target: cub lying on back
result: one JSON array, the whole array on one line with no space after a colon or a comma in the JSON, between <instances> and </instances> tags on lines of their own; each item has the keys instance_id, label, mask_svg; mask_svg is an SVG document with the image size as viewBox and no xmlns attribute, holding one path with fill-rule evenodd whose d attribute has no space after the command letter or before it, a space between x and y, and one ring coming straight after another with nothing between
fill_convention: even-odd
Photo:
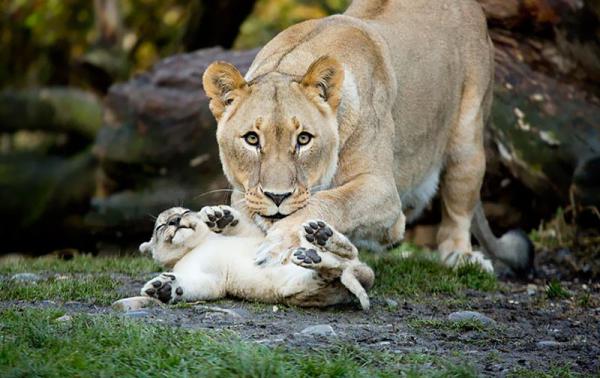
<instances>
[{"instance_id":1,"label":"cub lying on back","mask_svg":"<svg viewBox=\"0 0 600 378\"><path fill-rule=\"evenodd\" d=\"M354 294L359 300L363 309L369 309L369 298L365 291L372 287L374 279L373 271L359 260L357 250L346 237L321 221L309 221L297 230L302 244L283 263L266 267L258 267L254 262L255 252L265 235L251 222L243 218L237 210L227 206L204 207L199 213L178 207L168 209L158 216L151 240L140 245L140 252L150 252L157 262L172 270L149 281L142 287L141 294L156 298L165 303L181 301L214 300L228 296L273 303L285 303L303 306L325 306L349 302Z\"/></svg>"}]
</instances>

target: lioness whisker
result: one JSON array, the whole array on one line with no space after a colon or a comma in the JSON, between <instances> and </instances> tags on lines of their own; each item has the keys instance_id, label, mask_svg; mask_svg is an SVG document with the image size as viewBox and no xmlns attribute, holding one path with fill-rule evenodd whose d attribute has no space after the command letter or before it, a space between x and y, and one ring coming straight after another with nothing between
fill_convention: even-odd
<instances>
[{"instance_id":1,"label":"lioness whisker","mask_svg":"<svg viewBox=\"0 0 600 378\"><path fill-rule=\"evenodd\" d=\"M193 199L197 199L204 196L216 193L227 192L237 192L241 194L245 194L245 192L235 189L215 189L217 190L213 190L206 192L205 192L193 197Z\"/></svg>"}]
</instances>

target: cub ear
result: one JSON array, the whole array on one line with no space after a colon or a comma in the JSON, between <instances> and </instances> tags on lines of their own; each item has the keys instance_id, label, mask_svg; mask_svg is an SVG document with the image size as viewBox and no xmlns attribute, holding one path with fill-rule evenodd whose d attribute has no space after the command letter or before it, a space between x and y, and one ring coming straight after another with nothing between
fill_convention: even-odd
<instances>
[{"instance_id":1,"label":"cub ear","mask_svg":"<svg viewBox=\"0 0 600 378\"><path fill-rule=\"evenodd\" d=\"M327 56L322 56L312 63L303 77L300 84L311 94L319 97L328 104L334 112L336 111L341 99L343 80L344 82L344 70L342 65L334 58Z\"/></svg>"},{"instance_id":2,"label":"cub ear","mask_svg":"<svg viewBox=\"0 0 600 378\"><path fill-rule=\"evenodd\" d=\"M236 67L231 64L226 62L219 61L211 64L206 70L203 75L203 85L205 92L210 99L209 107L217 121L220 119L227 106L230 105L234 98L234 91L238 89L243 89L247 87L247 83Z\"/></svg>"},{"instance_id":3,"label":"cub ear","mask_svg":"<svg viewBox=\"0 0 600 378\"><path fill-rule=\"evenodd\" d=\"M148 241L150 242L143 242L139 247L139 251L144 254L147 253L151 253L152 251L152 241Z\"/></svg>"}]
</instances>

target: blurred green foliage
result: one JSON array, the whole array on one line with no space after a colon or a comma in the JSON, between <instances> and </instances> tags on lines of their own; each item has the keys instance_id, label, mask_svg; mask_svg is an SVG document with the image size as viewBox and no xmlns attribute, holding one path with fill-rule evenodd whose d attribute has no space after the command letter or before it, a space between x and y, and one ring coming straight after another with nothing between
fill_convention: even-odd
<instances>
[{"instance_id":1,"label":"blurred green foliage","mask_svg":"<svg viewBox=\"0 0 600 378\"><path fill-rule=\"evenodd\" d=\"M256 4L253 12L247 20L242 24L239 35L234 47L240 49L244 49L251 48L265 44L278 33L288 27L294 24L308 19L312 19L324 17L330 14L343 12L347 7L351 1L349 0L258 0Z\"/></svg>"},{"instance_id":2,"label":"blurred green foliage","mask_svg":"<svg viewBox=\"0 0 600 378\"><path fill-rule=\"evenodd\" d=\"M3 0L0 12L0 42L2 49L0 56L0 87L22 87L44 85L68 85L85 86L78 68L84 63L101 61L103 68L110 67L113 80L123 80L137 71L146 69L160 58L182 51L181 40L185 32L186 23L193 8L191 0L117 0L123 30L117 44L106 51L100 49L102 42L95 18L94 0ZM322 17L345 9L350 0L258 0L252 14L243 24L235 46L239 48L251 48L264 44L277 33L290 25L306 19Z\"/></svg>"}]
</instances>

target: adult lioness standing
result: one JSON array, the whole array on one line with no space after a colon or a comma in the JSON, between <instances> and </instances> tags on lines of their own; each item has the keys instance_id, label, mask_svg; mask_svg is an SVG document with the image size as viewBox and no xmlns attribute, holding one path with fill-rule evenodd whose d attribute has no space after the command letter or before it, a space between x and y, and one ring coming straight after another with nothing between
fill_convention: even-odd
<instances>
[{"instance_id":1,"label":"adult lioness standing","mask_svg":"<svg viewBox=\"0 0 600 378\"><path fill-rule=\"evenodd\" d=\"M441 177L442 219L437 238L442 261L452 267L470 261L492 271L491 263L480 253L472 250L469 230L475 214L474 232L487 251L517 269L527 269L531 263L531 250L526 238L517 233L509 233L498 241L490 231L480 206L480 190L485 170L483 128L491 110L493 76L493 47L487 32L486 20L479 5L473 0L355 0L345 14L300 23L282 32L262 49L244 78L234 66L223 62L213 63L205 72L203 81L212 111L218 122L217 136L224 172L236 190L231 204L251 216L267 233L267 240L258 253L258 262L271 261L298 245L297 228L307 219L322 218L354 240L375 248L400 241L404 230L404 209L409 220L415 219L435 194Z\"/></svg>"}]
</instances>

